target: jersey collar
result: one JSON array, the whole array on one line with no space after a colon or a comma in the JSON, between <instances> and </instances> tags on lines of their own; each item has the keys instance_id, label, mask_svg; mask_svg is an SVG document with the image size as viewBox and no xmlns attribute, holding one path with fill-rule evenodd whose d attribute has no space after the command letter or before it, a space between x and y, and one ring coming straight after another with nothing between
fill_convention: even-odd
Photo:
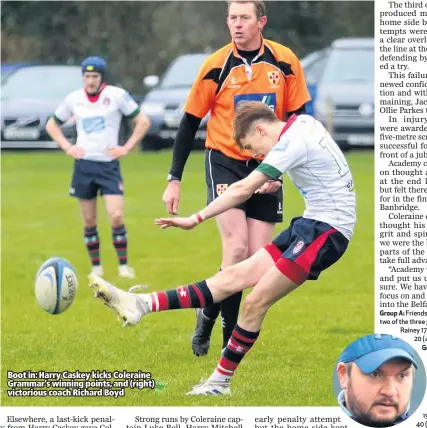
<instances>
[{"instance_id":1,"label":"jersey collar","mask_svg":"<svg viewBox=\"0 0 427 428\"><path fill-rule=\"evenodd\" d=\"M91 95L86 92L86 90L84 90L87 96L89 101L93 103L97 101L99 98L101 93L105 88L107 85L106 83L102 83L100 89L98 93L94 95Z\"/></svg>"},{"instance_id":2,"label":"jersey collar","mask_svg":"<svg viewBox=\"0 0 427 428\"><path fill-rule=\"evenodd\" d=\"M259 57L263 55L265 50L264 39L261 33L261 46L258 54L254 59ZM233 41L232 43L233 55L238 58L242 58L239 53L238 50L236 43Z\"/></svg>"},{"instance_id":3,"label":"jersey collar","mask_svg":"<svg viewBox=\"0 0 427 428\"><path fill-rule=\"evenodd\" d=\"M279 139L289 128L296 120L297 119L297 115L295 114L293 114L288 120L282 130L279 136Z\"/></svg>"}]
</instances>

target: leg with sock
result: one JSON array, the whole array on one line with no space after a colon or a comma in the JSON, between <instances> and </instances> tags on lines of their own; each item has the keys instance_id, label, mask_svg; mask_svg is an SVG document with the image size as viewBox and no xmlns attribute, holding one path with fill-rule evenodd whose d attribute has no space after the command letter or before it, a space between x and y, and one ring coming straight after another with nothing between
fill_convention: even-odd
<instances>
[{"instance_id":1,"label":"leg with sock","mask_svg":"<svg viewBox=\"0 0 427 428\"><path fill-rule=\"evenodd\" d=\"M102 299L106 305L112 309L128 326L138 324L143 316L151 312L189 308L202 308L224 299L234 293L253 286L270 267L274 263L271 257L266 251L262 250L251 258L243 263L235 265L204 281L180 287L174 290L163 291L147 294L135 294L121 290L96 275L90 277L90 286L95 292L95 297Z\"/></svg>"},{"instance_id":2,"label":"leg with sock","mask_svg":"<svg viewBox=\"0 0 427 428\"><path fill-rule=\"evenodd\" d=\"M149 300L145 300L151 305L151 311L153 312L177 309L194 308L201 308L213 304L213 298L206 281L201 281L187 286L183 286L173 290L155 292L144 296L149 296Z\"/></svg>"},{"instance_id":3,"label":"leg with sock","mask_svg":"<svg viewBox=\"0 0 427 428\"><path fill-rule=\"evenodd\" d=\"M259 331L254 332L248 331L242 328L237 324L236 324L226 347L214 372L208 380L215 382L229 382L242 359L255 343L259 335Z\"/></svg>"},{"instance_id":4,"label":"leg with sock","mask_svg":"<svg viewBox=\"0 0 427 428\"><path fill-rule=\"evenodd\" d=\"M100 258L100 242L97 227L97 202L96 197L92 199L79 199L80 210L83 221L84 231L84 240L87 251L88 252L91 264L91 273L99 276L103 276L103 271Z\"/></svg>"},{"instance_id":5,"label":"leg with sock","mask_svg":"<svg viewBox=\"0 0 427 428\"><path fill-rule=\"evenodd\" d=\"M98 232L96 227L84 227L84 239L85 243L90 259L92 267L92 272L97 275L102 276L103 274L101 265L100 260L100 245Z\"/></svg>"},{"instance_id":6,"label":"leg with sock","mask_svg":"<svg viewBox=\"0 0 427 428\"><path fill-rule=\"evenodd\" d=\"M274 265L261 279L244 301L241 315L216 368L207 381L191 390L188 395L231 395L230 384L231 379L245 355L247 354L254 344L258 337L261 326L267 312L272 305L298 287L303 281L297 284L291 280L281 271Z\"/></svg>"},{"instance_id":7,"label":"leg with sock","mask_svg":"<svg viewBox=\"0 0 427 428\"><path fill-rule=\"evenodd\" d=\"M121 265L127 265L127 235L126 230L124 225L120 225L122 226L112 228L112 238L114 247L116 251L120 266Z\"/></svg>"},{"instance_id":8,"label":"leg with sock","mask_svg":"<svg viewBox=\"0 0 427 428\"><path fill-rule=\"evenodd\" d=\"M247 238L246 215L244 211L240 209L232 209L216 217L218 228L221 236L222 248L222 257L221 268L225 269L238 263L246 259L247 253ZM192 339L192 347L193 353L197 356L202 356L207 355L210 347L210 340L212 331L221 309L219 304L215 304L200 311L197 311L196 316L197 320L195 330ZM235 321L237 320L238 308L235 314Z\"/></svg>"},{"instance_id":9,"label":"leg with sock","mask_svg":"<svg viewBox=\"0 0 427 428\"><path fill-rule=\"evenodd\" d=\"M234 329L234 327L237 323L239 310L243 292L239 292L232 295L220 302L221 318L222 329L223 337L222 349L224 349L227 345Z\"/></svg>"},{"instance_id":10,"label":"leg with sock","mask_svg":"<svg viewBox=\"0 0 427 428\"><path fill-rule=\"evenodd\" d=\"M135 278L135 271L128 264L128 235L124 223L124 199L123 195L113 194L107 194L109 193L103 195L105 205L112 229L112 240L114 248L115 248L119 263L118 273L120 277L127 278Z\"/></svg>"},{"instance_id":11,"label":"leg with sock","mask_svg":"<svg viewBox=\"0 0 427 428\"><path fill-rule=\"evenodd\" d=\"M196 325L195 330L193 334L192 341L192 349L194 354L199 357L207 355L210 345L210 340L211 334L215 324L217 318L220 312L220 303L215 303L202 309L198 309L196 312Z\"/></svg>"},{"instance_id":12,"label":"leg with sock","mask_svg":"<svg viewBox=\"0 0 427 428\"><path fill-rule=\"evenodd\" d=\"M120 225L120 226L112 228L112 239L114 247L115 248L119 263L119 276L129 278L134 278L135 275L133 270L128 264L128 241L127 232L124 224Z\"/></svg>"}]
</instances>

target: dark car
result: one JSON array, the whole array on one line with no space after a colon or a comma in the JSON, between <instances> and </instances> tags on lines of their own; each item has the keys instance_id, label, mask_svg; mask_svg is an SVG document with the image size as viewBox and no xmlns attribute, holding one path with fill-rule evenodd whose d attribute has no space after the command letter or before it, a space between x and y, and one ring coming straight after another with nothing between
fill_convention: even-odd
<instances>
[{"instance_id":1,"label":"dark car","mask_svg":"<svg viewBox=\"0 0 427 428\"><path fill-rule=\"evenodd\" d=\"M144 79L146 86L155 86L146 96L141 106L146 115L150 118L151 125L147 134L143 140L142 145L142 150L159 150L172 147L180 121L182 117L186 100L192 85L204 60L208 57L207 53L202 53L198 54L190 54L181 56L175 59L168 68L159 83L159 78L156 76L149 76ZM204 147L204 141L206 137L206 132L207 116L202 121L196 136L195 143L195 147Z\"/></svg>"},{"instance_id":2,"label":"dark car","mask_svg":"<svg viewBox=\"0 0 427 428\"><path fill-rule=\"evenodd\" d=\"M32 65L17 69L6 78L1 87L1 149L53 149L59 147L51 139L45 130L46 121L52 116L59 105L69 93L82 87L81 66L63 65ZM75 122L74 117L61 126L64 136L73 144L77 137ZM127 120L123 120L120 132L120 143L124 142L130 131Z\"/></svg>"},{"instance_id":3,"label":"dark car","mask_svg":"<svg viewBox=\"0 0 427 428\"><path fill-rule=\"evenodd\" d=\"M374 39L366 38L349 38L335 40L329 48L325 49L322 57L318 59L317 68L323 71L318 75L317 87L314 105L314 116L323 123L330 130L338 144L344 149L355 147L374 147Z\"/></svg>"},{"instance_id":4,"label":"dark car","mask_svg":"<svg viewBox=\"0 0 427 428\"><path fill-rule=\"evenodd\" d=\"M1 148L23 148L27 149L36 148L57 148L56 143L51 140L45 130L46 121L51 117L58 106L68 94L82 86L81 70L80 66L52 65L36 65L18 69L7 78L1 89ZM63 133L71 142L76 140L76 130L74 121L70 120L62 126Z\"/></svg>"}]
</instances>

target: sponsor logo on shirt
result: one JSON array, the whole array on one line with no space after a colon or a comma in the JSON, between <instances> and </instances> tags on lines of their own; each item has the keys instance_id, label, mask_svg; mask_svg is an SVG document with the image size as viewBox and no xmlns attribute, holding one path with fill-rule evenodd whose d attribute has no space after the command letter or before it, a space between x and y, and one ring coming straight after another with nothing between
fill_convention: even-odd
<instances>
[{"instance_id":1,"label":"sponsor logo on shirt","mask_svg":"<svg viewBox=\"0 0 427 428\"><path fill-rule=\"evenodd\" d=\"M236 95L234 98L234 103L235 109L239 102L245 101L258 101L262 102L275 112L277 103L276 98L276 94L274 93L259 93L257 94L244 94Z\"/></svg>"},{"instance_id":2,"label":"sponsor logo on shirt","mask_svg":"<svg viewBox=\"0 0 427 428\"><path fill-rule=\"evenodd\" d=\"M95 116L97 117L92 117L83 119L82 123L84 132L87 134L104 131L105 127L105 118L102 116Z\"/></svg>"},{"instance_id":3,"label":"sponsor logo on shirt","mask_svg":"<svg viewBox=\"0 0 427 428\"><path fill-rule=\"evenodd\" d=\"M105 98L104 98L102 103L106 106L110 105L110 101L111 102L109 98L107 97Z\"/></svg>"}]
</instances>

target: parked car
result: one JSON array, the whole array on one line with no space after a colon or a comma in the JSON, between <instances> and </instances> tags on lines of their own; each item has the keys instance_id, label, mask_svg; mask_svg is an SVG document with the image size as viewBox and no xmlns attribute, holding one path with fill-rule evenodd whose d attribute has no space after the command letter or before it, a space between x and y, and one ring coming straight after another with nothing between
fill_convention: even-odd
<instances>
[{"instance_id":1,"label":"parked car","mask_svg":"<svg viewBox=\"0 0 427 428\"><path fill-rule=\"evenodd\" d=\"M317 93L317 85L323 72L326 61L327 56L325 50L318 50L309 54L301 59L300 61L303 68L307 86L311 97L311 101L306 104L306 110L307 114L314 115L314 104L316 99Z\"/></svg>"},{"instance_id":2,"label":"parked car","mask_svg":"<svg viewBox=\"0 0 427 428\"><path fill-rule=\"evenodd\" d=\"M56 149L57 145L49 136L45 130L46 121L54 114L57 107L69 93L82 87L81 67L72 65L28 65L16 69L2 82L1 91L1 135L0 148L5 149ZM72 118L61 126L64 134L73 144L76 140L77 135L74 119ZM120 136L120 143L124 141L129 132L128 121L123 119Z\"/></svg>"},{"instance_id":3,"label":"parked car","mask_svg":"<svg viewBox=\"0 0 427 428\"><path fill-rule=\"evenodd\" d=\"M374 147L374 39L368 38L348 38L335 40L329 48L323 50L321 56L310 65L315 81L317 78L314 108L314 116L327 126L340 146L344 149L355 147ZM310 69L307 73L310 79Z\"/></svg>"},{"instance_id":4,"label":"parked car","mask_svg":"<svg viewBox=\"0 0 427 428\"><path fill-rule=\"evenodd\" d=\"M57 144L51 140L45 130L45 124L61 102L68 94L82 86L80 66L65 66L37 65L21 68L10 75L1 88L1 148L23 148L27 149L36 148L57 148ZM64 124L62 128L65 136L73 142L76 138L76 132L75 123L71 120Z\"/></svg>"},{"instance_id":5,"label":"parked car","mask_svg":"<svg viewBox=\"0 0 427 428\"><path fill-rule=\"evenodd\" d=\"M5 63L1 64L1 84L2 84L6 81L8 77L16 71L22 68L34 65L36 65L36 63L28 62L23 62L21 63Z\"/></svg>"},{"instance_id":6,"label":"parked car","mask_svg":"<svg viewBox=\"0 0 427 428\"><path fill-rule=\"evenodd\" d=\"M159 150L172 147L184 110L184 106L192 85L197 76L199 69L209 54L205 53L189 54L177 57L170 65L160 80L158 76L149 76L144 79L145 85L153 88L147 94L141 106L146 115L150 118L151 124L148 132L142 142L142 150ZM196 135L194 147L204 147L204 141L206 138L206 127L208 116L202 120Z\"/></svg>"}]
</instances>

